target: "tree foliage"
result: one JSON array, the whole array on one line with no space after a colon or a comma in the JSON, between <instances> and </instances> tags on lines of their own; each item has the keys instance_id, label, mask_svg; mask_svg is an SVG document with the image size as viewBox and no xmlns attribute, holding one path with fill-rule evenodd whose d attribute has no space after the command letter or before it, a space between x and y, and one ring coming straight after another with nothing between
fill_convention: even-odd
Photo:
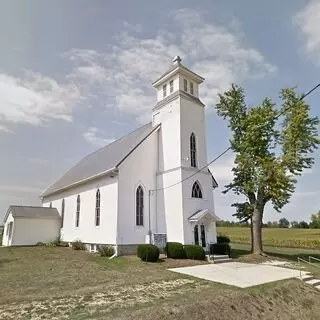
<instances>
[{"instance_id":1,"label":"tree foliage","mask_svg":"<svg viewBox=\"0 0 320 320\"><path fill-rule=\"evenodd\" d=\"M313 214L311 216L310 228L320 229L320 211L317 212L319 213Z\"/></svg>"},{"instance_id":2,"label":"tree foliage","mask_svg":"<svg viewBox=\"0 0 320 320\"><path fill-rule=\"evenodd\" d=\"M245 100L244 89L233 84L230 89L219 96L219 100L216 106L217 114L228 121L228 127L232 130L231 148L235 154L235 164L233 168L233 181L225 187L225 193L231 191L238 195L245 195L246 201L232 204L236 210L235 216L242 221L252 220L252 226L253 252L262 253L262 240L261 233L263 213L267 202L271 202L275 210L280 211L289 201L291 196L295 189L296 180L303 170L312 166L314 162L312 154L317 148L320 142L317 130L319 118L310 116L310 107L293 88L283 89L280 94L281 106L279 107L269 98L265 98L260 105L253 107L248 107Z\"/></svg>"}]
</instances>

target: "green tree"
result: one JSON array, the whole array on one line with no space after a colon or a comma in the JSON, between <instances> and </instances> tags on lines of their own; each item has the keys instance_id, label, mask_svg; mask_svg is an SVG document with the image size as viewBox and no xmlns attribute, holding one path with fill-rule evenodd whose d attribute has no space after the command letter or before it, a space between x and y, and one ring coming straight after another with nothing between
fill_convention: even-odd
<instances>
[{"instance_id":1,"label":"green tree","mask_svg":"<svg viewBox=\"0 0 320 320\"><path fill-rule=\"evenodd\" d=\"M310 225L310 228L316 229L320 229L320 211L317 212L319 213L313 214L311 215L311 219L310 219L311 221L309 227Z\"/></svg>"},{"instance_id":2,"label":"green tree","mask_svg":"<svg viewBox=\"0 0 320 320\"><path fill-rule=\"evenodd\" d=\"M256 254L263 254L262 235L262 222L265 205L270 201L276 211L280 211L288 203L295 188L296 177L300 175L304 169L312 167L314 160L312 153L318 146L320 142L317 130L319 118L309 116L310 106L292 89L283 89L280 94L282 103L279 109L270 98L265 98L260 105L253 107L248 107L245 100L244 90L240 87L233 85L230 89L219 96L219 100L216 106L217 114L228 121L228 127L232 130L231 148L235 154L235 164L233 168L233 181L225 187L224 193L231 191L238 195L245 195L246 201L232 204L236 209L235 216L242 221L251 220L252 252Z\"/></svg>"},{"instance_id":3,"label":"green tree","mask_svg":"<svg viewBox=\"0 0 320 320\"><path fill-rule=\"evenodd\" d=\"M285 218L281 218L279 221L279 227L282 228L289 228L290 224L290 222Z\"/></svg>"}]
</instances>

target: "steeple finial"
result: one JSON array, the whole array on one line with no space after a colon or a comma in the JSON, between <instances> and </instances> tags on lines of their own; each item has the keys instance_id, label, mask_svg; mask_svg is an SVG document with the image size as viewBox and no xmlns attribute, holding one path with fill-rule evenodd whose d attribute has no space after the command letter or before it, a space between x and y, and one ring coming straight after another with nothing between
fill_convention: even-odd
<instances>
[{"instance_id":1,"label":"steeple finial","mask_svg":"<svg viewBox=\"0 0 320 320\"><path fill-rule=\"evenodd\" d=\"M180 64L181 60L180 56L175 56L173 60L173 64Z\"/></svg>"}]
</instances>

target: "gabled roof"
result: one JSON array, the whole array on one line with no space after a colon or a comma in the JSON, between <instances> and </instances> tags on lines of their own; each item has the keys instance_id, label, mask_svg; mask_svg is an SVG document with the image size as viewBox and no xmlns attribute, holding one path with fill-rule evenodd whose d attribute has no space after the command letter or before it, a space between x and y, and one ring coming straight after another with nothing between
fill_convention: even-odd
<instances>
[{"instance_id":1,"label":"gabled roof","mask_svg":"<svg viewBox=\"0 0 320 320\"><path fill-rule=\"evenodd\" d=\"M125 136L90 154L84 158L73 167L64 175L43 193L41 196L44 197L66 189L75 185L106 174L111 171L116 170L117 168L131 153L136 148L154 131L161 125L152 126L152 122L143 126Z\"/></svg>"},{"instance_id":2,"label":"gabled roof","mask_svg":"<svg viewBox=\"0 0 320 320\"><path fill-rule=\"evenodd\" d=\"M51 218L60 219L60 216L56 208L41 207L35 206L27 206L11 205L8 209L6 214L4 218L4 222L6 221L8 216L10 212L14 218L20 217L33 218Z\"/></svg>"},{"instance_id":3,"label":"gabled roof","mask_svg":"<svg viewBox=\"0 0 320 320\"><path fill-rule=\"evenodd\" d=\"M189 222L198 222L205 217L208 217L216 221L217 221L221 220L212 212L208 209L197 210L192 216L191 215L188 219Z\"/></svg>"}]
</instances>

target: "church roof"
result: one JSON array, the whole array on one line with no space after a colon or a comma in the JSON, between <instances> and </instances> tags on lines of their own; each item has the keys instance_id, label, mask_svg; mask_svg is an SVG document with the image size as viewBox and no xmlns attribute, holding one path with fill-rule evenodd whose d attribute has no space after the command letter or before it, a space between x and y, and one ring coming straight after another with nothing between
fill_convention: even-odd
<instances>
[{"instance_id":1,"label":"church roof","mask_svg":"<svg viewBox=\"0 0 320 320\"><path fill-rule=\"evenodd\" d=\"M202 209L197 211L192 215L188 218L189 222L198 222L202 220L203 218L208 217L215 220L215 221L219 221L220 219L212 212L208 209Z\"/></svg>"},{"instance_id":2,"label":"church roof","mask_svg":"<svg viewBox=\"0 0 320 320\"><path fill-rule=\"evenodd\" d=\"M11 205L8 209L4 219L5 222L7 218L10 212L11 212L12 216L16 218L18 217L31 218L53 218L60 219L60 216L56 208L52 208L35 206L29 206Z\"/></svg>"},{"instance_id":3,"label":"church roof","mask_svg":"<svg viewBox=\"0 0 320 320\"><path fill-rule=\"evenodd\" d=\"M116 169L150 134L160 126L152 126L152 123L149 123L123 137L90 154L81 160L64 175L43 193L40 196L44 197L68 188L85 181L98 177Z\"/></svg>"}]
</instances>

